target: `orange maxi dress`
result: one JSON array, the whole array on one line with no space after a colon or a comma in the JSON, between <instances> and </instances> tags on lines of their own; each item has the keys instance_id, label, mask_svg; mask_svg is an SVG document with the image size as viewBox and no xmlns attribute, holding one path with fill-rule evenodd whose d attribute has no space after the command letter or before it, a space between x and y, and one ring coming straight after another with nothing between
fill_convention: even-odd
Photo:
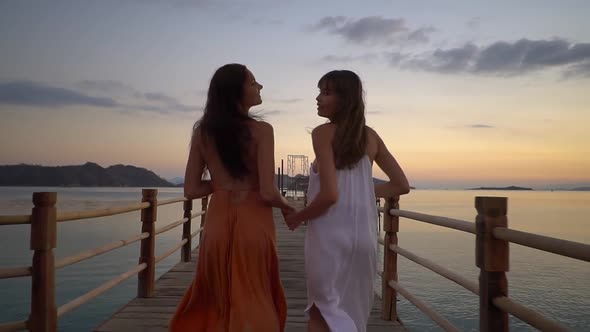
<instances>
[{"instance_id":1,"label":"orange maxi dress","mask_svg":"<svg viewBox=\"0 0 590 332\"><path fill-rule=\"evenodd\" d=\"M195 279L180 302L170 323L169 330L175 332L193 331L198 332L283 332L285 327L287 306L279 274L275 229L271 207L263 203L258 191L240 192L216 189L211 198L207 212L200 249ZM236 202L235 196L245 196Z\"/></svg>"}]
</instances>

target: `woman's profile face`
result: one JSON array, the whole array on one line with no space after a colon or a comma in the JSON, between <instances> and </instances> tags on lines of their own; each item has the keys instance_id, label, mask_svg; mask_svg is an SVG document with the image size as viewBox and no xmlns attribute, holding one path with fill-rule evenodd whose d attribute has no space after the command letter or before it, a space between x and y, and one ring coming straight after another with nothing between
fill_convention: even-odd
<instances>
[{"instance_id":1,"label":"woman's profile face","mask_svg":"<svg viewBox=\"0 0 590 332\"><path fill-rule=\"evenodd\" d=\"M263 86L257 82L253 74L247 69L247 75L243 85L243 94L241 104L246 112L250 107L258 105L262 103L260 92Z\"/></svg>"},{"instance_id":2,"label":"woman's profile face","mask_svg":"<svg viewBox=\"0 0 590 332\"><path fill-rule=\"evenodd\" d=\"M320 117L324 117L330 119L334 116L337 110L338 99L336 94L327 82L322 82L319 88L320 90L318 96L316 97L317 105L317 113Z\"/></svg>"}]
</instances>

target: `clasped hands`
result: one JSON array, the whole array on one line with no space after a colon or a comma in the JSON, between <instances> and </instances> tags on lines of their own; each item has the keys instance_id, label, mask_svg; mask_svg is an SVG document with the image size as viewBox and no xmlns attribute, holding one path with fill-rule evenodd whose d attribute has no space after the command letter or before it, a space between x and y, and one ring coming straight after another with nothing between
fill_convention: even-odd
<instances>
[{"instance_id":1,"label":"clasped hands","mask_svg":"<svg viewBox=\"0 0 590 332\"><path fill-rule=\"evenodd\" d=\"M291 206L288 208L281 209L282 214L284 218L286 224L291 231L292 231L298 228L303 222L303 220L299 220L297 217L297 212L295 208Z\"/></svg>"}]
</instances>

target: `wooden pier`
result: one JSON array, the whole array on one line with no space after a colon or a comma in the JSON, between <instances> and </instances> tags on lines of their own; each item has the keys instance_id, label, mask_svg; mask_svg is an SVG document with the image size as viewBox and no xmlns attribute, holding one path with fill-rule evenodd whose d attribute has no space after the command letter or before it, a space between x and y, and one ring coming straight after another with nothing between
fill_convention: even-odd
<instances>
[{"instance_id":1,"label":"wooden pier","mask_svg":"<svg viewBox=\"0 0 590 332\"><path fill-rule=\"evenodd\" d=\"M192 258L190 262L180 262L156 281L154 298L135 298L117 312L110 318L94 330L98 332L133 331L155 332L167 331L168 323L178 303L194 277L198 248L192 252ZM288 304L287 332L305 331L307 319L303 312L307 304L304 274L304 262L303 245L304 227L292 232L286 227L279 210L275 210L275 217L280 265L280 273ZM396 332L405 330L399 323L381 320L381 303L376 296L375 305L370 318L368 332Z\"/></svg>"}]
</instances>

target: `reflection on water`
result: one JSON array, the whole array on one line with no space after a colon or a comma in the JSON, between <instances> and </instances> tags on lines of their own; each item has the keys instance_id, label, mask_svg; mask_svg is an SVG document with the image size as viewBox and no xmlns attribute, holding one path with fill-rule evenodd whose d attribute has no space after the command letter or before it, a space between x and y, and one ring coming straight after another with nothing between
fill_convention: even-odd
<instances>
[{"instance_id":1,"label":"reflection on water","mask_svg":"<svg viewBox=\"0 0 590 332\"><path fill-rule=\"evenodd\" d=\"M442 191L416 190L401 199L401 209L473 221L475 217L474 196L509 196L508 216L510 228L586 243L590 243L590 192ZM512 244L510 250L509 294L515 300L562 322L575 331L590 331L590 318L587 314L590 303L590 264ZM452 282L400 256L398 269L400 284L438 311L462 330L478 331L478 300L476 296ZM478 271L475 266L474 250L475 239L474 235L403 219L400 223L399 245L404 248L455 271L476 282ZM92 209L141 201L141 188L56 188L0 187L0 214L29 214L31 207L31 192L36 191L58 191L58 210L65 211ZM139 243L136 243L59 270L56 277L58 306L63 304L127 270L138 261ZM137 234L140 230L139 212L130 212L123 215L62 223L58 224L58 246L55 252L57 259ZM89 331L135 295L137 278L133 278L60 318L60 331ZM30 305L30 278L0 280L0 322L25 319ZM0 268L30 265L29 230L27 226L16 225L0 227ZM398 303L399 315L410 331L440 331L438 327L402 297ZM158 224L163 225L182 218L182 203L158 207ZM181 226L158 236L156 246L158 255L175 245L181 239ZM180 252L157 264L157 275L163 273L179 260ZM159 199L182 196L181 188L160 188ZM516 331L534 331L529 326L511 317L511 330Z\"/></svg>"}]
</instances>

